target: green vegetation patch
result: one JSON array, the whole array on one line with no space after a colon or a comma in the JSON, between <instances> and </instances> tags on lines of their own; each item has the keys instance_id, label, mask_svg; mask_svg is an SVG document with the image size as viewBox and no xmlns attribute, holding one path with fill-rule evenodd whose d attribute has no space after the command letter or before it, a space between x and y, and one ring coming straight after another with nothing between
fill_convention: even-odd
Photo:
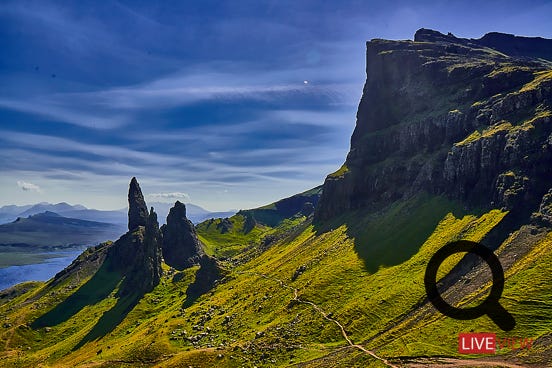
<instances>
[{"instance_id":1,"label":"green vegetation patch","mask_svg":"<svg viewBox=\"0 0 552 368\"><path fill-rule=\"evenodd\" d=\"M328 175L329 177L334 178L343 177L347 172L348 174L349 170L348 166L344 163L338 170Z\"/></svg>"},{"instance_id":2,"label":"green vegetation patch","mask_svg":"<svg viewBox=\"0 0 552 368\"><path fill-rule=\"evenodd\" d=\"M547 81L552 79L552 70L545 70L547 71L543 71L535 72L534 74L535 78L531 81L525 84L520 90L520 92L535 90L542 82Z\"/></svg>"}]
</instances>

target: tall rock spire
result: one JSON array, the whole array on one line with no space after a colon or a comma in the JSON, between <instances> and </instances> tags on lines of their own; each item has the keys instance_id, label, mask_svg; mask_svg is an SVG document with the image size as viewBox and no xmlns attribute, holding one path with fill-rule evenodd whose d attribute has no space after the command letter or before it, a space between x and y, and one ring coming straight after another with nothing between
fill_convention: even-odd
<instances>
[{"instance_id":1,"label":"tall rock spire","mask_svg":"<svg viewBox=\"0 0 552 368\"><path fill-rule=\"evenodd\" d=\"M142 193L139 185L136 178L134 176L130 183L128 195L129 208L128 215L128 229L131 231L140 226L146 226L147 221L148 217L148 212L146 204Z\"/></svg>"},{"instance_id":2,"label":"tall rock spire","mask_svg":"<svg viewBox=\"0 0 552 368\"><path fill-rule=\"evenodd\" d=\"M161 234L156 214L153 208L148 212L141 190L136 178L132 178L128 194L129 204L129 231L118 239L109 249L106 260L112 269L124 275L125 279L119 290L122 295L150 292L159 282L162 274L161 261Z\"/></svg>"}]
</instances>

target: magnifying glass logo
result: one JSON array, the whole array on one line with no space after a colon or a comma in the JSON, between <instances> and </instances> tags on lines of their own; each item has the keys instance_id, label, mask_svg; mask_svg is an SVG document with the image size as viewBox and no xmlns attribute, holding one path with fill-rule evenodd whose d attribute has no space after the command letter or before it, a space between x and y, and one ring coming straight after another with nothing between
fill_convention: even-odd
<instances>
[{"instance_id":1,"label":"magnifying glass logo","mask_svg":"<svg viewBox=\"0 0 552 368\"><path fill-rule=\"evenodd\" d=\"M424 278L425 289L429 300L439 312L449 317L460 320L468 320L477 318L484 315L488 315L495 324L505 331L509 331L513 329L516 323L513 317L499 302L501 296L504 288L504 274L503 269L496 255L490 250L484 246L476 242L465 240L460 240L449 243L437 251L430 260L427 266ZM468 308L458 308L450 305L442 298L437 288L437 274L439 267L445 259L454 254L463 252L466 252L475 254L482 258L489 266L492 272L493 282L490 293L483 303L477 306Z\"/></svg>"}]
</instances>

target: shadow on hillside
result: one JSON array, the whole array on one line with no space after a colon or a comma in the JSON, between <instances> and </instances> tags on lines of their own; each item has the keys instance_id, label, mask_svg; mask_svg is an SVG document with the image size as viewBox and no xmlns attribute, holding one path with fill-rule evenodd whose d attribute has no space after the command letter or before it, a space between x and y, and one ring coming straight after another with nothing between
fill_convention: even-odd
<instances>
[{"instance_id":1,"label":"shadow on hillside","mask_svg":"<svg viewBox=\"0 0 552 368\"><path fill-rule=\"evenodd\" d=\"M441 196L420 195L410 199L398 201L388 207L377 212L359 211L347 213L329 222L314 224L317 234L321 234L344 225L347 227L347 235L354 239L354 246L355 250L364 263L367 270L372 273L377 272L380 267L387 267L400 264L409 259L416 254L425 241L429 238L439 223L449 212L457 218L461 218L469 213L476 216L480 216L491 209L467 210L458 202L452 201ZM534 202L511 211L490 231L485 235L481 241L485 246L494 251L508 238L509 234L524 224L530 223L530 218L533 210L538 207L538 203ZM465 270L474 265L478 258L469 257L460 264Z\"/></svg>"},{"instance_id":2,"label":"shadow on hillside","mask_svg":"<svg viewBox=\"0 0 552 368\"><path fill-rule=\"evenodd\" d=\"M118 272L111 270L107 260L102 265L90 280L83 285L74 293L51 310L38 318L30 325L34 329L55 326L68 320L87 306L92 306L104 300L118 287L124 289L125 278ZM76 350L88 342L104 336L113 330L137 304L143 295L143 293L135 292L137 293L126 295L116 295L118 298L117 303L110 309L105 312L94 326L87 334L72 350Z\"/></svg>"},{"instance_id":3,"label":"shadow on hillside","mask_svg":"<svg viewBox=\"0 0 552 368\"><path fill-rule=\"evenodd\" d=\"M88 342L98 339L106 335L115 329L124 319L128 314L138 303L144 294L136 293L136 294L124 296L119 298L116 305L102 315L96 324L88 333L73 349L74 352Z\"/></svg>"},{"instance_id":4,"label":"shadow on hillside","mask_svg":"<svg viewBox=\"0 0 552 368\"><path fill-rule=\"evenodd\" d=\"M187 308L193 304L198 298L212 290L216 286L217 281L224 277L225 272L218 264L215 258L207 256L203 256L200 260L200 267L196 273L194 282L189 285L186 291L186 299L183 304L183 308Z\"/></svg>"},{"instance_id":5,"label":"shadow on hillside","mask_svg":"<svg viewBox=\"0 0 552 368\"><path fill-rule=\"evenodd\" d=\"M103 300L112 293L123 278L118 272L110 271L107 262L104 262L92 278L83 285L74 293L51 310L34 321L30 326L35 329L43 327L54 326L66 321L76 314L84 307L93 305Z\"/></svg>"},{"instance_id":6,"label":"shadow on hillside","mask_svg":"<svg viewBox=\"0 0 552 368\"><path fill-rule=\"evenodd\" d=\"M371 273L375 273L382 267L387 267L401 264L415 255L423 244L433 232L439 223L449 212L458 218L464 216L465 212L461 206L442 197L419 196L406 200L396 202L390 206L376 213L372 213L360 211L352 212L339 217L332 221L321 224L314 224L317 235L343 225L347 227L347 235L354 239L354 247L355 251L363 261L366 269Z\"/></svg>"},{"instance_id":7,"label":"shadow on hillside","mask_svg":"<svg viewBox=\"0 0 552 368\"><path fill-rule=\"evenodd\" d=\"M186 298L182 306L185 309L193 305L197 299L203 295L202 293L187 293Z\"/></svg>"}]
</instances>

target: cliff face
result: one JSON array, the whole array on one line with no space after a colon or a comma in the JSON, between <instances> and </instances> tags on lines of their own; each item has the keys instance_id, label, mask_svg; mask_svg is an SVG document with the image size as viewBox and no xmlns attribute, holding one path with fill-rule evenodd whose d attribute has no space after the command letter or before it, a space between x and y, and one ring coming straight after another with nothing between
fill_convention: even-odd
<instances>
[{"instance_id":1,"label":"cliff face","mask_svg":"<svg viewBox=\"0 0 552 368\"><path fill-rule=\"evenodd\" d=\"M550 56L552 40L523 38L510 35L489 34L478 40L468 40L423 29L416 32L415 41L373 40L367 43L367 77L357 115L357 122L351 141L351 148L343 167L326 178L321 199L316 212L316 219L324 220L347 211L363 208L377 209L398 199L423 191L459 199L469 206L484 207L501 207L537 211L544 196L552 186L552 63L543 59Z\"/></svg>"}]
</instances>

